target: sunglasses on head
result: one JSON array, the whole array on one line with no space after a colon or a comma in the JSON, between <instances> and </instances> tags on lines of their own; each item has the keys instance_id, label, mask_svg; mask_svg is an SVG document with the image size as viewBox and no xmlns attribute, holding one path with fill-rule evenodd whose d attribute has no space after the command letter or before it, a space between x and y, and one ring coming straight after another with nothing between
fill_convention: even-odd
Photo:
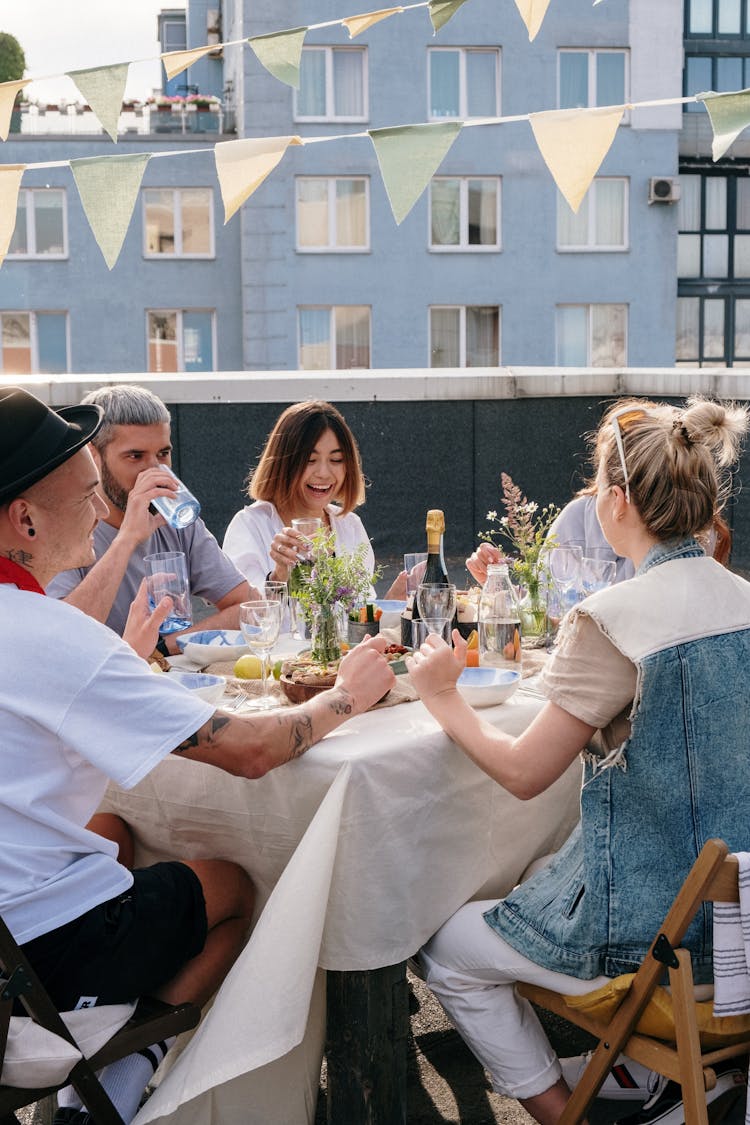
<instances>
[{"instance_id":1,"label":"sunglasses on head","mask_svg":"<svg viewBox=\"0 0 750 1125\"><path fill-rule=\"evenodd\" d=\"M622 433L629 422L645 415L647 411L642 407L624 406L611 413L610 420L623 474L625 485L625 500L630 503L630 481L626 461Z\"/></svg>"}]
</instances>

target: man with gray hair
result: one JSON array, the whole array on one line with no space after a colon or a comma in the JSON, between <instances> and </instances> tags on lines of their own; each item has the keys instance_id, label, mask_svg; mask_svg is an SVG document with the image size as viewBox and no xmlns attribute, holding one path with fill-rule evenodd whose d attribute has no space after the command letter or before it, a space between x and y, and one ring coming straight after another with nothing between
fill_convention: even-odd
<instances>
[{"instance_id":1,"label":"man with gray hair","mask_svg":"<svg viewBox=\"0 0 750 1125\"><path fill-rule=\"evenodd\" d=\"M53 580L47 592L74 605L122 635L131 604L144 576L143 558L151 552L183 551L187 561L191 592L215 606L215 612L200 622L200 628L239 628L239 603L259 596L221 549L201 519L182 529L172 528L149 508L155 498L174 494L175 478L164 469L170 467L172 450L169 412L163 402L147 388L123 384L100 388L88 394L81 405L98 405L104 410L104 422L91 445L110 512L98 524L94 533L95 565L63 572ZM173 633L159 644L170 653L178 651Z\"/></svg>"}]
</instances>

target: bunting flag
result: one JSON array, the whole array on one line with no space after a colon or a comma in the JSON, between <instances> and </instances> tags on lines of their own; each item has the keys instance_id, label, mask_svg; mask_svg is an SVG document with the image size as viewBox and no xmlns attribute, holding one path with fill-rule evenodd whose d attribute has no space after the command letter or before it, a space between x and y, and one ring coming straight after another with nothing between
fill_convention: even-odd
<instances>
[{"instance_id":1,"label":"bunting flag","mask_svg":"<svg viewBox=\"0 0 750 1125\"><path fill-rule=\"evenodd\" d=\"M712 153L714 162L719 160L739 135L750 123L750 90L745 90L723 94L708 92L697 94L696 99L703 102L710 118L713 131Z\"/></svg>"},{"instance_id":2,"label":"bunting flag","mask_svg":"<svg viewBox=\"0 0 750 1125\"><path fill-rule=\"evenodd\" d=\"M4 142L9 135L11 120L11 116L17 94L33 80L24 78L23 80L11 81L0 83L0 137Z\"/></svg>"},{"instance_id":3,"label":"bunting flag","mask_svg":"<svg viewBox=\"0 0 750 1125\"><path fill-rule=\"evenodd\" d=\"M105 67L100 67L68 72L68 76L73 80L78 89L113 141L117 143L117 130L128 74L129 62Z\"/></svg>"},{"instance_id":4,"label":"bunting flag","mask_svg":"<svg viewBox=\"0 0 750 1125\"><path fill-rule=\"evenodd\" d=\"M341 22L348 29L350 40L370 28L370 27L396 13L402 13L405 9L402 7L394 7L345 18Z\"/></svg>"},{"instance_id":5,"label":"bunting flag","mask_svg":"<svg viewBox=\"0 0 750 1125\"><path fill-rule=\"evenodd\" d=\"M573 211L577 213L579 206L603 160L612 144L624 112L624 106L594 109L549 111L530 114L529 119L539 149L559 189Z\"/></svg>"},{"instance_id":6,"label":"bunting flag","mask_svg":"<svg viewBox=\"0 0 750 1125\"><path fill-rule=\"evenodd\" d=\"M22 177L26 165L0 165L0 266L4 261L16 223L17 215L17 202Z\"/></svg>"},{"instance_id":7,"label":"bunting flag","mask_svg":"<svg viewBox=\"0 0 750 1125\"><path fill-rule=\"evenodd\" d=\"M526 26L528 31L529 41L533 40L537 34L545 17L549 4L550 0L515 0L516 5Z\"/></svg>"},{"instance_id":8,"label":"bunting flag","mask_svg":"<svg viewBox=\"0 0 750 1125\"><path fill-rule=\"evenodd\" d=\"M253 37L247 40L261 64L276 78L295 89L299 89L299 72L302 48L308 27L300 27L291 30L267 35Z\"/></svg>"},{"instance_id":9,"label":"bunting flag","mask_svg":"<svg viewBox=\"0 0 750 1125\"><path fill-rule=\"evenodd\" d=\"M462 126L460 120L430 124L385 128L369 131L375 150L381 173L397 225L401 223L422 193L452 145Z\"/></svg>"},{"instance_id":10,"label":"bunting flag","mask_svg":"<svg viewBox=\"0 0 750 1125\"><path fill-rule=\"evenodd\" d=\"M257 188L279 163L290 145L300 145L304 143L298 135L281 137L244 139L218 143L214 149L216 169L225 210L225 223L232 217L242 204Z\"/></svg>"},{"instance_id":11,"label":"bunting flag","mask_svg":"<svg viewBox=\"0 0 750 1125\"><path fill-rule=\"evenodd\" d=\"M191 49L168 52L160 56L168 80L172 79L181 73L203 56L217 50L219 45L215 44Z\"/></svg>"},{"instance_id":12,"label":"bunting flag","mask_svg":"<svg viewBox=\"0 0 750 1125\"><path fill-rule=\"evenodd\" d=\"M447 23L466 0L429 0L429 14L435 33Z\"/></svg>"},{"instance_id":13,"label":"bunting flag","mask_svg":"<svg viewBox=\"0 0 750 1125\"><path fill-rule=\"evenodd\" d=\"M87 219L107 265L111 271L118 258L134 209L141 183L150 154L143 153L124 156L71 159L70 165Z\"/></svg>"}]
</instances>

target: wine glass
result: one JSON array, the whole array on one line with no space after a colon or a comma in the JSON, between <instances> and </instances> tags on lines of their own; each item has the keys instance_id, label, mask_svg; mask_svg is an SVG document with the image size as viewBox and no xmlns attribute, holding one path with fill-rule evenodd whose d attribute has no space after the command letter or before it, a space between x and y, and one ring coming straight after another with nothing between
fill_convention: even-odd
<instances>
[{"instance_id":1,"label":"wine glass","mask_svg":"<svg viewBox=\"0 0 750 1125\"><path fill-rule=\"evenodd\" d=\"M266 709L276 706L276 702L268 693L269 655L278 638L281 624L281 602L277 600L260 600L241 603L239 612L240 628L250 649L261 657L261 670L262 692L261 697L249 697L244 709Z\"/></svg>"},{"instance_id":2,"label":"wine glass","mask_svg":"<svg viewBox=\"0 0 750 1125\"><path fill-rule=\"evenodd\" d=\"M288 587L286 582L267 580L264 585L264 591L266 600L278 600L281 604L281 631L285 631L285 626L289 625L289 630L291 633L291 604L289 596Z\"/></svg>"},{"instance_id":3,"label":"wine glass","mask_svg":"<svg viewBox=\"0 0 750 1125\"><path fill-rule=\"evenodd\" d=\"M554 592L558 597L562 614L566 612L578 599L579 588L581 579L581 565L582 553L580 547L565 546L567 547L552 547L547 554L547 564L550 576L554 585Z\"/></svg>"},{"instance_id":4,"label":"wine glass","mask_svg":"<svg viewBox=\"0 0 750 1125\"><path fill-rule=\"evenodd\" d=\"M448 583L421 583L417 589L417 605L421 619L442 619L452 620L455 614L456 602L456 585Z\"/></svg>"},{"instance_id":5,"label":"wine glass","mask_svg":"<svg viewBox=\"0 0 750 1125\"><path fill-rule=\"evenodd\" d=\"M610 559L584 556L581 561L581 586L586 596L599 590L607 587L613 583L616 575L616 562Z\"/></svg>"}]
</instances>

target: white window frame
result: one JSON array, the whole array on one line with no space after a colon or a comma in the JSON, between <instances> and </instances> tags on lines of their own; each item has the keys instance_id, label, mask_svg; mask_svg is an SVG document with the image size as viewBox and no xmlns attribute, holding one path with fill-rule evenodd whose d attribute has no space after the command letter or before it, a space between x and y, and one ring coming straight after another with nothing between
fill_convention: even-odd
<instances>
[{"instance_id":1,"label":"white window frame","mask_svg":"<svg viewBox=\"0 0 750 1125\"><path fill-rule=\"evenodd\" d=\"M629 251L629 198L630 178L623 176L604 176L595 178L592 182L587 195L588 201L588 241L584 244L561 244L559 233L559 217L557 222L556 239L556 250L561 253L622 253ZM625 186L623 194L623 245L599 245L595 243L597 196L597 184L607 180L614 180L623 182ZM558 217L561 208L569 207L562 194L557 192Z\"/></svg>"},{"instance_id":2,"label":"white window frame","mask_svg":"<svg viewBox=\"0 0 750 1125\"><path fill-rule=\"evenodd\" d=\"M472 46L428 47L427 84L427 113L429 121L477 120L468 115L467 99L466 66L467 54L474 53L495 54L495 113L490 115L499 117L501 113L501 49L494 47ZM432 115L431 76L430 55L439 52L459 52L459 103L457 115L448 116Z\"/></svg>"},{"instance_id":3,"label":"white window frame","mask_svg":"<svg viewBox=\"0 0 750 1125\"><path fill-rule=\"evenodd\" d=\"M483 175L446 175L432 177L428 197L428 251L436 253L497 253L502 251L501 211L502 177ZM493 244L482 245L468 243L469 212L468 195L470 181L488 181L496 183L496 220L497 242ZM436 244L432 242L432 183L443 180L459 180L459 209L460 239L457 245Z\"/></svg>"},{"instance_id":4,"label":"white window frame","mask_svg":"<svg viewBox=\"0 0 750 1125\"><path fill-rule=\"evenodd\" d=\"M583 308L586 312L587 348L586 361L583 367L592 367L592 309L603 305L623 307L625 311L624 324L624 357L622 365L627 367L629 346L629 315L630 307L628 302L620 301L602 301L589 303L581 302L563 302L557 305L555 312L556 317L555 326L555 366L563 366L559 354L559 336L557 320L558 310L566 308Z\"/></svg>"},{"instance_id":5,"label":"white window frame","mask_svg":"<svg viewBox=\"0 0 750 1125\"><path fill-rule=\"evenodd\" d=\"M303 116L299 113L298 92L294 91L294 120L309 123L330 121L343 122L368 122L369 115L368 48L362 47L312 45L302 48L303 54L307 51L325 51L325 111L323 115ZM362 57L362 86L364 115L339 115L334 112L334 80L333 57L334 52L356 52Z\"/></svg>"},{"instance_id":6,"label":"white window frame","mask_svg":"<svg viewBox=\"0 0 750 1125\"><path fill-rule=\"evenodd\" d=\"M69 259L68 237L67 208L67 192L64 187L26 188L22 187L19 192L19 196L23 195L25 199L27 226L27 241L29 248L25 253L10 252L6 255L8 260L37 260L48 261ZM61 253L43 252L36 252L36 225L35 212L37 196L48 194L52 192L62 193L63 249Z\"/></svg>"},{"instance_id":7,"label":"white window frame","mask_svg":"<svg viewBox=\"0 0 750 1125\"><path fill-rule=\"evenodd\" d=\"M142 203L143 257L148 260L169 261L180 259L202 259L206 260L215 258L214 216L214 197L212 188L202 185L194 185L179 187L161 187L152 185L141 190ZM172 192L172 207L175 236L175 248L172 254L148 251L147 209L147 191ZM200 190L208 193L209 248L208 252L189 252L183 251L182 197L184 192Z\"/></svg>"},{"instance_id":8,"label":"white window frame","mask_svg":"<svg viewBox=\"0 0 750 1125\"><path fill-rule=\"evenodd\" d=\"M329 314L329 332L328 341L329 357L328 370L370 370L372 366L372 305L340 305L306 304L297 306L297 366L299 370L318 370L302 368L302 349L300 312L310 310L327 310ZM337 368L335 364L336 336L336 312L339 308L344 309L352 307L360 307L367 308L369 313L368 324L368 349L370 364L368 368Z\"/></svg>"},{"instance_id":9,"label":"white window frame","mask_svg":"<svg viewBox=\"0 0 750 1125\"><path fill-rule=\"evenodd\" d=\"M65 316L65 336L66 362L65 373L71 373L71 363L70 316L68 311L63 309L43 309L37 310L19 309L1 309L0 314L0 375L5 376L15 374L5 370L2 354L2 318L6 316L28 316L30 325L31 374L40 374L39 365L38 332L37 317L46 315Z\"/></svg>"},{"instance_id":10,"label":"white window frame","mask_svg":"<svg viewBox=\"0 0 750 1125\"><path fill-rule=\"evenodd\" d=\"M596 60L599 55L608 54L619 54L624 56L624 94L623 103L627 105L630 100L630 51L626 48L619 47L603 48L571 47L567 48L558 48L557 59L557 103L560 107L561 60L562 54L588 54L588 106L580 108L597 108ZM622 123L627 123L629 119L629 111L625 110Z\"/></svg>"},{"instance_id":11,"label":"white window frame","mask_svg":"<svg viewBox=\"0 0 750 1125\"><path fill-rule=\"evenodd\" d=\"M365 253L370 251L370 182L368 176L345 175L338 176L295 176L295 243L297 252L307 254L333 253L341 254ZM356 181L365 183L365 241L360 245L349 245L343 246L336 243L336 184L341 181ZM327 182L328 234L327 245L315 246L301 245L299 238L300 226L298 186L303 182L314 181Z\"/></svg>"},{"instance_id":12,"label":"white window frame","mask_svg":"<svg viewBox=\"0 0 750 1125\"><path fill-rule=\"evenodd\" d=\"M184 346L183 317L184 313L208 313L211 317L211 330L212 364L210 370L214 373L217 369L217 324L216 309L205 307L193 307L181 309L175 308L152 307L145 310L146 366L146 371L152 374L160 372L151 372L149 368L149 350L151 341L149 335L149 314L166 315L175 314L177 318L176 336L177 350L177 373L185 373Z\"/></svg>"},{"instance_id":13,"label":"white window frame","mask_svg":"<svg viewBox=\"0 0 750 1125\"><path fill-rule=\"evenodd\" d=\"M459 313L459 368L473 370L473 368L467 368L466 359L467 346L466 321L466 313L468 308L484 308L488 307L497 309L498 319L498 349L497 366L501 366L502 358L502 304L489 304L485 305L477 304L468 305L450 304L435 304L429 306L427 311L428 321L427 333L428 341L428 351L427 366L433 370L432 363L432 310L447 310L457 309Z\"/></svg>"}]
</instances>

